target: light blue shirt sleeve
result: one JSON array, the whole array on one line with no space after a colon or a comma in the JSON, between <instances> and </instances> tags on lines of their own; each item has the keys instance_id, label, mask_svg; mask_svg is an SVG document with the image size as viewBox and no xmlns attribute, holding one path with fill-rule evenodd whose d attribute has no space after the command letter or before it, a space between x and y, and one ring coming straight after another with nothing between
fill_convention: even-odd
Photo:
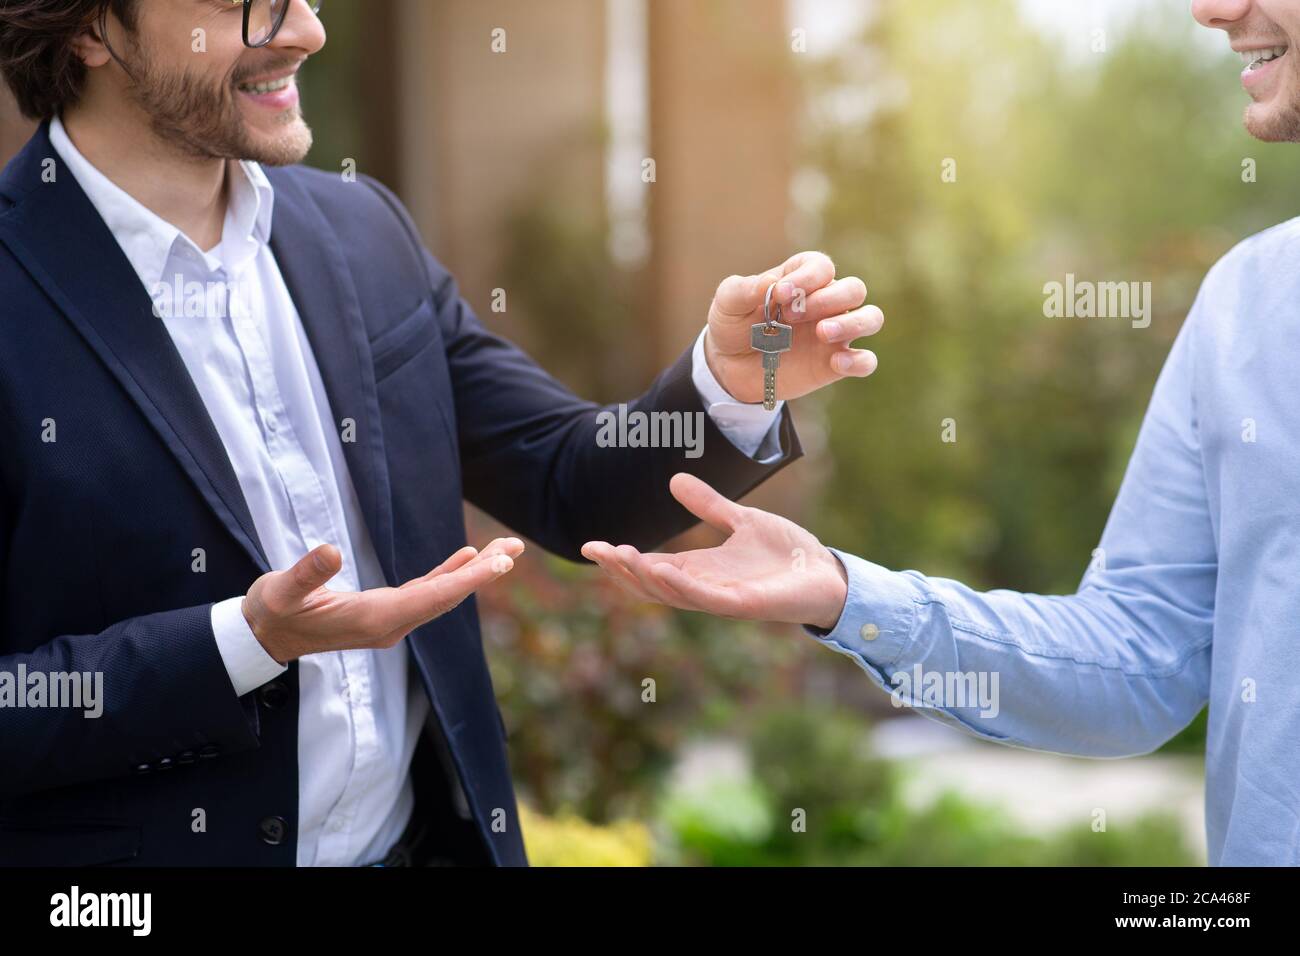
<instances>
[{"instance_id":1,"label":"light blue shirt sleeve","mask_svg":"<svg viewBox=\"0 0 1300 956\"><path fill-rule=\"evenodd\" d=\"M1115 757L1150 752L1194 719L1208 698L1218 562L1207 500L1194 397L1193 322L1190 318L1179 336L1159 380L1119 494L1098 549L1077 593L1069 596L1046 596L999 590L981 593L952 580L928 577L915 571L893 572L865 560L836 551L847 572L850 590L841 618L829 633L806 629L817 640L854 660L896 703L980 737L1026 748L1099 757Z\"/></svg>"}]
</instances>

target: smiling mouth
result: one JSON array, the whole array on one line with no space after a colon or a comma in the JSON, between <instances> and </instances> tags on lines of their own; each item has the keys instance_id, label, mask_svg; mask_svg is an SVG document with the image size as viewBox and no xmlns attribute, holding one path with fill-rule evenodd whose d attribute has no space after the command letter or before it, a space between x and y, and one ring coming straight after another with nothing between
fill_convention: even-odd
<instances>
[{"instance_id":1,"label":"smiling mouth","mask_svg":"<svg viewBox=\"0 0 1300 956\"><path fill-rule=\"evenodd\" d=\"M242 92L253 94L267 94L281 91L287 88L294 80L293 74L279 79L239 84L238 89Z\"/></svg>"},{"instance_id":2,"label":"smiling mouth","mask_svg":"<svg viewBox=\"0 0 1300 956\"><path fill-rule=\"evenodd\" d=\"M1286 45L1267 47L1241 51L1237 51L1246 65L1246 71L1254 71L1261 68L1268 63L1285 55L1289 49Z\"/></svg>"}]
</instances>

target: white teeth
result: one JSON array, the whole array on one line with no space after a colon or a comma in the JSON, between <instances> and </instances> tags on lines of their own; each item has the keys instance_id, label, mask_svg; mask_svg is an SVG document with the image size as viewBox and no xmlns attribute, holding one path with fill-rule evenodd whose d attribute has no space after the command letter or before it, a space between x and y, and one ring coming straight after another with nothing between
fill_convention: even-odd
<instances>
[{"instance_id":1,"label":"white teeth","mask_svg":"<svg viewBox=\"0 0 1300 956\"><path fill-rule=\"evenodd\" d=\"M1239 51L1242 60L1250 70L1256 69L1263 64L1284 55L1288 48L1284 46L1276 46L1269 48L1262 48L1246 51Z\"/></svg>"},{"instance_id":2,"label":"white teeth","mask_svg":"<svg viewBox=\"0 0 1300 956\"><path fill-rule=\"evenodd\" d=\"M246 92L261 94L275 92L287 88L292 81L293 77L286 77L280 80L262 83L241 85L240 89Z\"/></svg>"}]
</instances>

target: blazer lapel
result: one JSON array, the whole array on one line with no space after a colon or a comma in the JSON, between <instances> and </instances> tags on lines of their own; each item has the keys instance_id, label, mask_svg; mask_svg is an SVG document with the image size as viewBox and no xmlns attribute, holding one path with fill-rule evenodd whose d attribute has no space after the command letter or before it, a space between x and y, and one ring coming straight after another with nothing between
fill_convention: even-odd
<instances>
[{"instance_id":1,"label":"blazer lapel","mask_svg":"<svg viewBox=\"0 0 1300 956\"><path fill-rule=\"evenodd\" d=\"M0 241L5 243L111 371L177 459L202 496L262 571L270 570L252 519L223 445L182 360L164 326L153 312L153 303L112 234L79 185L60 161L49 140L48 124L44 124L5 172L0 190L14 205L0 217ZM55 180L46 182L46 170L54 170Z\"/></svg>"},{"instance_id":2,"label":"blazer lapel","mask_svg":"<svg viewBox=\"0 0 1300 956\"><path fill-rule=\"evenodd\" d=\"M376 553L389 584L397 585L394 555L392 505L372 356L358 296L342 251L342 241L307 190L288 170L266 169L266 173L275 190L271 248L303 324L323 380L334 419L330 426L344 434L343 450Z\"/></svg>"}]
</instances>

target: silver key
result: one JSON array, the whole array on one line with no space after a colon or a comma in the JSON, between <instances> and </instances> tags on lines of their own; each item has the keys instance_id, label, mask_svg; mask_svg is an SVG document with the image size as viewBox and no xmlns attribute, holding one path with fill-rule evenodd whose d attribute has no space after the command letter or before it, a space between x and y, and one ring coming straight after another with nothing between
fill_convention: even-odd
<instances>
[{"instance_id":1,"label":"silver key","mask_svg":"<svg viewBox=\"0 0 1300 956\"><path fill-rule=\"evenodd\" d=\"M764 308L765 321L751 326L751 347L763 354L764 382L764 408L769 411L775 410L776 401L776 377L780 362L780 354L790 350L792 346L792 327L779 322L782 315L781 305L777 304L775 321L771 314L771 298L775 286L775 282L767 291Z\"/></svg>"},{"instance_id":2,"label":"silver key","mask_svg":"<svg viewBox=\"0 0 1300 956\"><path fill-rule=\"evenodd\" d=\"M770 411L774 409L776 404L776 377L780 362L780 354L791 349L793 327L779 323L758 323L751 328L751 347L763 354L764 382L764 408Z\"/></svg>"}]
</instances>

